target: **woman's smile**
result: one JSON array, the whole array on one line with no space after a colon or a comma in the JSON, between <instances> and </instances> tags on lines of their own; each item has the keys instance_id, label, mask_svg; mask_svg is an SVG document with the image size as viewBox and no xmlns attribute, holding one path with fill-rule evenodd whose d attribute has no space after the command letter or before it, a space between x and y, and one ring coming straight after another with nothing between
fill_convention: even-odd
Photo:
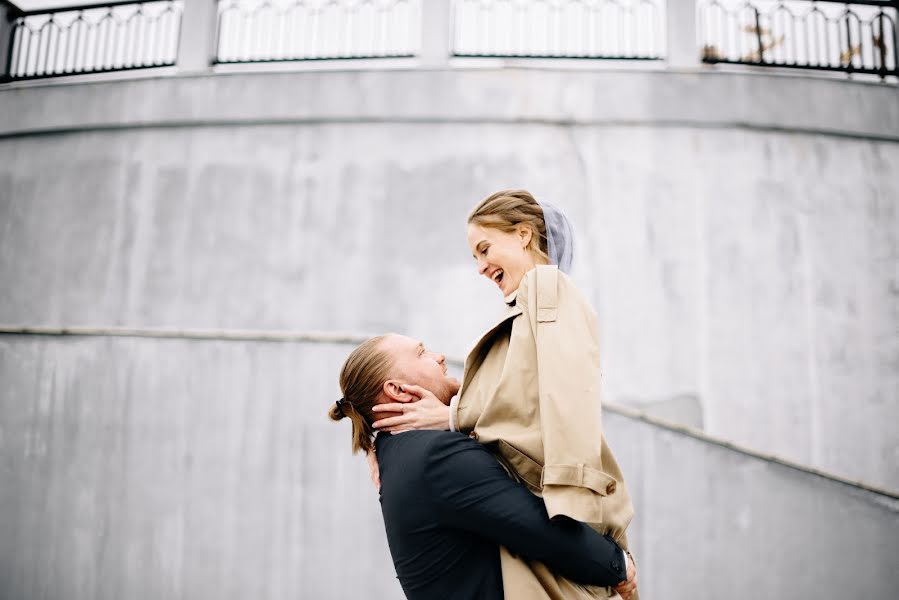
<instances>
[{"instance_id":1,"label":"woman's smile","mask_svg":"<svg viewBox=\"0 0 899 600\"><path fill-rule=\"evenodd\" d=\"M497 268L490 274L486 276L493 281L502 289L502 284L504 273L503 268Z\"/></svg>"}]
</instances>

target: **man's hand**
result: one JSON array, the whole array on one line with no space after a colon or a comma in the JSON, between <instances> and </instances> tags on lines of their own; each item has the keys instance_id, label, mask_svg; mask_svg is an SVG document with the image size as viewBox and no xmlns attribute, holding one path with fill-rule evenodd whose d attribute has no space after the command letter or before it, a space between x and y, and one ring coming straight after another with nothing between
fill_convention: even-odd
<instances>
[{"instance_id":1,"label":"man's hand","mask_svg":"<svg viewBox=\"0 0 899 600\"><path fill-rule=\"evenodd\" d=\"M412 384L403 384L402 389L407 397L399 399L397 403L375 405L372 409L375 412L385 412L402 413L401 415L385 418L371 423L374 428L394 434L405 431L414 430L449 430L449 407L441 402L436 396L426 389Z\"/></svg>"},{"instance_id":2,"label":"man's hand","mask_svg":"<svg viewBox=\"0 0 899 600\"><path fill-rule=\"evenodd\" d=\"M618 585L613 588L622 598L624 600L630 600L637 588L637 579L636 568L632 559L628 555L627 562L627 580Z\"/></svg>"}]
</instances>

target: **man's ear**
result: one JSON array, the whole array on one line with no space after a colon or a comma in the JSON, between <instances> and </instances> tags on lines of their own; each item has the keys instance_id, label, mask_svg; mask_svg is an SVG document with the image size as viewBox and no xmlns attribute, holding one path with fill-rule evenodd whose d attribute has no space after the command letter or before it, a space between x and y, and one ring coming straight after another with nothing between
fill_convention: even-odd
<instances>
[{"instance_id":1,"label":"man's ear","mask_svg":"<svg viewBox=\"0 0 899 600\"><path fill-rule=\"evenodd\" d=\"M403 390L403 382L391 379L384 382L382 390L390 401L408 402L413 398L411 394Z\"/></svg>"},{"instance_id":2,"label":"man's ear","mask_svg":"<svg viewBox=\"0 0 899 600\"><path fill-rule=\"evenodd\" d=\"M524 224L519 224L517 229L517 233L523 248L527 248L530 243L533 233L532 228Z\"/></svg>"}]
</instances>

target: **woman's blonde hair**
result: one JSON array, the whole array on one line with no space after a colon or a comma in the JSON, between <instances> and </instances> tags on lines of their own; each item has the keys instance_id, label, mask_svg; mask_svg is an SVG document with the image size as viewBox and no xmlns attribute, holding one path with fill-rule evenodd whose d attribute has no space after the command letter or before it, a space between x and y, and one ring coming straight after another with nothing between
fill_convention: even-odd
<instances>
[{"instance_id":1,"label":"woman's blonde hair","mask_svg":"<svg viewBox=\"0 0 899 600\"><path fill-rule=\"evenodd\" d=\"M490 195L479 203L473 210L468 218L468 223L488 227L495 228L508 233L515 231L519 225L524 225L530 228L533 233L527 249L549 262L547 235L543 209L532 195L525 190L513 190L500 191Z\"/></svg>"},{"instance_id":2,"label":"woman's blonde hair","mask_svg":"<svg viewBox=\"0 0 899 600\"><path fill-rule=\"evenodd\" d=\"M370 424L375 420L372 409L380 394L383 384L388 378L393 364L390 355L381 348L381 344L387 336L383 335L368 339L352 351L346 360L341 370L339 382L343 398L329 409L329 417L336 422L348 416L352 422L352 450L354 454L360 450L368 452L373 449L374 431Z\"/></svg>"}]
</instances>

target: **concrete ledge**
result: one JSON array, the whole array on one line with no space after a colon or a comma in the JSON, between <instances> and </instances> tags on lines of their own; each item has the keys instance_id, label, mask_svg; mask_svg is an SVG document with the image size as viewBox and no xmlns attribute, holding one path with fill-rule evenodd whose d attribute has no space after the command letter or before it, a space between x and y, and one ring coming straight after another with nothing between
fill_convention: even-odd
<instances>
[{"instance_id":1,"label":"concrete ledge","mask_svg":"<svg viewBox=\"0 0 899 600\"><path fill-rule=\"evenodd\" d=\"M756 128L899 141L899 88L891 85L792 75L698 71L599 71L511 68L461 69L445 70L390 70L238 73L219 73L76 83L12 84L0 89L0 137L115 128L172 127L313 122L511 122Z\"/></svg>"},{"instance_id":2,"label":"concrete ledge","mask_svg":"<svg viewBox=\"0 0 899 600\"><path fill-rule=\"evenodd\" d=\"M5 325L0 323L0 336L66 336L89 337L178 339L182 340L244 342L276 342L302 344L316 344L356 346L378 333L347 333L264 330L245 330L105 327L40 327ZM649 425L686 436L698 441L721 447L752 458L790 468L806 475L813 475L854 488L878 495L890 500L899 500L899 492L843 477L768 453L746 447L707 434L700 430L655 417L621 404L604 402L604 409L628 419L640 421ZM461 372L465 359L458 357L447 357L447 362Z\"/></svg>"}]
</instances>

